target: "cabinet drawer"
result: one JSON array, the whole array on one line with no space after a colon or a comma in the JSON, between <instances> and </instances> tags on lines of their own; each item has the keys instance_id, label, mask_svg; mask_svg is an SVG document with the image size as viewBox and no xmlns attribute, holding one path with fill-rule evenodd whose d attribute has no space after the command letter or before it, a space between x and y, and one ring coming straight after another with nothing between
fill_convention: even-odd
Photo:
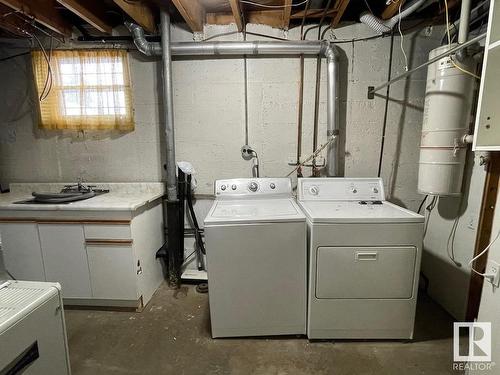
<instances>
[{"instance_id":1,"label":"cabinet drawer","mask_svg":"<svg viewBox=\"0 0 500 375\"><path fill-rule=\"evenodd\" d=\"M138 267L135 263L131 245L86 245L91 282L93 298L103 299L124 300L134 300L138 299L137 281Z\"/></svg>"},{"instance_id":2,"label":"cabinet drawer","mask_svg":"<svg viewBox=\"0 0 500 375\"><path fill-rule=\"evenodd\" d=\"M131 230L129 224L84 224L85 239L131 239Z\"/></svg>"}]
</instances>

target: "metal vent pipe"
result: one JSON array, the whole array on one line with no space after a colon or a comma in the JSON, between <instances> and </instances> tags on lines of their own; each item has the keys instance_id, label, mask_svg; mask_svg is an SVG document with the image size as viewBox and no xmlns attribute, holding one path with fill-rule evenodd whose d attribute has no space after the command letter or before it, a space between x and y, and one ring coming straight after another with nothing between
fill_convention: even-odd
<instances>
[{"instance_id":1,"label":"metal vent pipe","mask_svg":"<svg viewBox=\"0 0 500 375\"><path fill-rule=\"evenodd\" d=\"M327 135L329 140L334 135L337 139L329 144L327 152L327 176L339 176L338 149L339 121L339 51L337 47L326 41L253 41L231 42L219 42L179 42L170 44L170 51L173 56L197 56L240 55L273 55L277 56L298 55L323 55L327 60ZM147 41L144 36L144 32L141 27L130 22L124 23L132 34L135 44L139 51L149 56L157 56L162 54L162 47L157 43ZM171 112L171 107L166 109Z\"/></svg>"}]
</instances>

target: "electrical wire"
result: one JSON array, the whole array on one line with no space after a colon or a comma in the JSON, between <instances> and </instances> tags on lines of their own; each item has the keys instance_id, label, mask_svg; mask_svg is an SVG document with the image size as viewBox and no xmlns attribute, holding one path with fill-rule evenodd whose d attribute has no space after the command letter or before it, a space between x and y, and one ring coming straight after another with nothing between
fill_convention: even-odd
<instances>
[{"instance_id":1,"label":"electrical wire","mask_svg":"<svg viewBox=\"0 0 500 375\"><path fill-rule=\"evenodd\" d=\"M433 197L430 203L429 204L425 209L426 210L424 213L424 226L423 237L425 237L429 223L432 211L436 205L438 200L438 196L433 196Z\"/></svg>"},{"instance_id":2,"label":"electrical wire","mask_svg":"<svg viewBox=\"0 0 500 375\"><path fill-rule=\"evenodd\" d=\"M37 42L47 63L48 68L47 75L44 88L41 93L38 100L42 101L46 98L52 86L52 70L49 56L47 55L46 51L38 37L34 34L32 34L33 39ZM49 82L49 75L50 77L50 85L47 94L45 94L48 82Z\"/></svg>"},{"instance_id":3,"label":"electrical wire","mask_svg":"<svg viewBox=\"0 0 500 375\"><path fill-rule=\"evenodd\" d=\"M454 244L456 232L459 223L460 217L458 213L457 216L454 221L452 227L452 229L448 238L447 243L447 249L446 247L448 257L457 267L461 267L463 265L455 259L454 248ZM461 206L461 201L463 200L460 200L459 209Z\"/></svg>"},{"instance_id":4,"label":"electrical wire","mask_svg":"<svg viewBox=\"0 0 500 375\"><path fill-rule=\"evenodd\" d=\"M278 40L285 41L289 41L289 39L264 34L246 31L246 34L256 36L268 38ZM237 31L230 31L232 32L227 32L214 35L204 39L201 41L208 41L219 37L237 34L241 33Z\"/></svg>"},{"instance_id":5,"label":"electrical wire","mask_svg":"<svg viewBox=\"0 0 500 375\"><path fill-rule=\"evenodd\" d=\"M418 208L417 213L421 213L420 212L428 197L428 195L425 195L425 196L421 202Z\"/></svg>"},{"instance_id":6,"label":"electrical wire","mask_svg":"<svg viewBox=\"0 0 500 375\"><path fill-rule=\"evenodd\" d=\"M261 7L265 8L280 9L296 7L306 4L311 0L305 0L300 3L295 4L283 5L272 5L262 4L247 0L239 0L240 3L243 3Z\"/></svg>"},{"instance_id":7,"label":"electrical wire","mask_svg":"<svg viewBox=\"0 0 500 375\"><path fill-rule=\"evenodd\" d=\"M32 52L29 51L25 52L9 56L2 58L0 58L0 62L6 61L12 59L22 56L27 55L31 53Z\"/></svg>"},{"instance_id":8,"label":"electrical wire","mask_svg":"<svg viewBox=\"0 0 500 375\"><path fill-rule=\"evenodd\" d=\"M449 48L451 49L450 25L449 19L448 0L444 0L445 6L446 28L448 43ZM480 76L477 75L467 70L460 66L455 62L454 57L450 55L450 60L454 67L461 71L462 72L471 76L475 78L476 79L480 80Z\"/></svg>"},{"instance_id":9,"label":"electrical wire","mask_svg":"<svg viewBox=\"0 0 500 375\"><path fill-rule=\"evenodd\" d=\"M401 29L401 23L402 19L401 14L401 9L403 2L404 1L400 1L399 7L398 24L398 29L400 36L400 48L405 60L405 65L404 67L405 71L408 71L408 60L407 55L405 51L403 46L404 40L404 36Z\"/></svg>"},{"instance_id":10,"label":"electrical wire","mask_svg":"<svg viewBox=\"0 0 500 375\"><path fill-rule=\"evenodd\" d=\"M18 280L11 274L13 273L8 272L10 271L6 269L4 269L8 276L13 280Z\"/></svg>"},{"instance_id":11,"label":"electrical wire","mask_svg":"<svg viewBox=\"0 0 500 375\"><path fill-rule=\"evenodd\" d=\"M488 275L484 273L482 273L474 269L473 264L474 260L475 261L484 255L491 247L497 240L500 236L500 228L492 241L477 255L471 259L468 263L471 267L471 270L477 274L484 277L488 277Z\"/></svg>"}]
</instances>

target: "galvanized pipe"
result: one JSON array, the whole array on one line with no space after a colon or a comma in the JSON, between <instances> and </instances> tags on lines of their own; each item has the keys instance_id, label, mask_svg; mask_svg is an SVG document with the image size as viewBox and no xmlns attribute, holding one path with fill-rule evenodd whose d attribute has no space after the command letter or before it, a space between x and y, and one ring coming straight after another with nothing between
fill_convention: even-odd
<instances>
[{"instance_id":1,"label":"galvanized pipe","mask_svg":"<svg viewBox=\"0 0 500 375\"><path fill-rule=\"evenodd\" d=\"M339 138L340 113L339 110L340 84L339 63L339 51L335 48L331 48L326 51L325 55L327 59L327 74L328 78L327 85L327 135L329 140L332 136L338 138L329 144L327 151L327 176L339 176Z\"/></svg>"},{"instance_id":2,"label":"galvanized pipe","mask_svg":"<svg viewBox=\"0 0 500 375\"><path fill-rule=\"evenodd\" d=\"M175 156L175 137L174 126L173 103L172 73L171 60L170 25L170 16L166 11L161 11L161 49L163 56L162 62L163 66L163 96L164 104L165 126L166 152L167 196L169 201L177 201L176 163Z\"/></svg>"},{"instance_id":3,"label":"galvanized pipe","mask_svg":"<svg viewBox=\"0 0 500 375\"><path fill-rule=\"evenodd\" d=\"M179 42L170 44L170 51L172 56L186 56L251 55L321 55L326 57L328 65L327 114L327 134L329 138L339 134L339 58L339 49L327 41L302 41L267 41L193 42ZM155 43L147 42L144 38L144 34L137 31L140 26L128 23L127 26L134 37L134 43L141 52L146 51L152 55L156 55L161 52L163 48L158 48ZM338 176L338 140L329 144L327 158L327 175L332 176ZM173 169L175 174L175 164ZM173 135L170 141L173 141Z\"/></svg>"},{"instance_id":4,"label":"galvanized pipe","mask_svg":"<svg viewBox=\"0 0 500 375\"><path fill-rule=\"evenodd\" d=\"M461 5L460 22L460 26L458 36L458 44L462 44L466 42L468 38L471 9L471 0L462 0Z\"/></svg>"}]
</instances>

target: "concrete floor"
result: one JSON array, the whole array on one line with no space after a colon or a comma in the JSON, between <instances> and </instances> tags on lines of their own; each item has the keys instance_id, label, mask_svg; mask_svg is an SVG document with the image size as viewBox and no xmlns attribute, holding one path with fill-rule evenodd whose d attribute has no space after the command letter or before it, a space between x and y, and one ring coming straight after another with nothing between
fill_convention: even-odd
<instances>
[{"instance_id":1,"label":"concrete floor","mask_svg":"<svg viewBox=\"0 0 500 375\"><path fill-rule=\"evenodd\" d=\"M153 299L142 313L72 310L66 310L66 318L73 375L126 374L246 374L385 374L457 374L452 368L452 318L424 294L419 298L415 339L412 343L360 341L310 342L306 339L296 337L249 339L211 339L208 306L208 295L198 294L192 286L184 286L178 291L171 290L165 285L158 290Z\"/></svg>"}]
</instances>

